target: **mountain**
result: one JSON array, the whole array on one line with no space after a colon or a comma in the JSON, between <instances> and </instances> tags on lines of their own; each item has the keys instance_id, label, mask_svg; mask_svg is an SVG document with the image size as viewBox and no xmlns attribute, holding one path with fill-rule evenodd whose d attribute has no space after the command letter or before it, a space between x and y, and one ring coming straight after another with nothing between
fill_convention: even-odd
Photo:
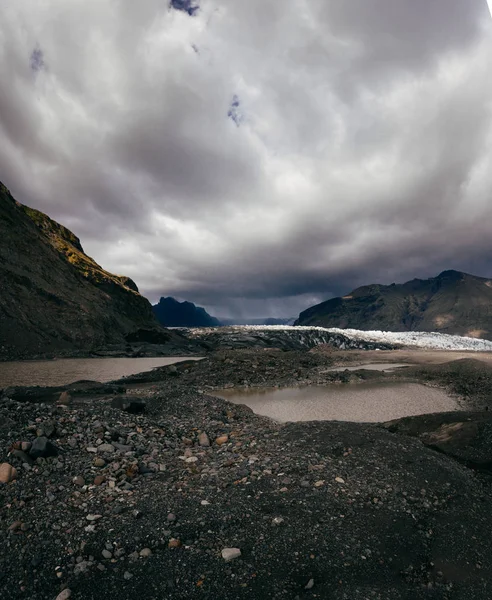
<instances>
[{"instance_id":1,"label":"mountain","mask_svg":"<svg viewBox=\"0 0 492 600\"><path fill-rule=\"evenodd\" d=\"M165 298L161 298L158 304L152 307L155 316L162 326L169 327L214 327L222 325L216 318L211 316L202 308L190 302L180 302L170 296Z\"/></svg>"},{"instance_id":2,"label":"mountain","mask_svg":"<svg viewBox=\"0 0 492 600\"><path fill-rule=\"evenodd\" d=\"M0 358L27 358L40 355L69 353L73 351L90 351L110 345L150 341L164 343L173 339L173 334L162 329L154 318L150 303L139 294L136 284L129 278L108 273L84 252L79 239L70 231L41 212L16 202L6 187L0 184Z\"/></svg>"},{"instance_id":3,"label":"mountain","mask_svg":"<svg viewBox=\"0 0 492 600\"><path fill-rule=\"evenodd\" d=\"M312 307L301 313L295 325L310 325L368 330L407 331L435 331L445 333L492 339L492 280L452 270L448 270L433 278L424 280L416 279L403 284L379 285L375 284L358 288L345 296L332 299Z\"/></svg>"},{"instance_id":4,"label":"mountain","mask_svg":"<svg viewBox=\"0 0 492 600\"><path fill-rule=\"evenodd\" d=\"M296 319L294 318L278 318L269 317L265 318L253 318L249 319L233 318L221 318L220 320L223 326L246 325L272 326L275 325L293 325Z\"/></svg>"}]
</instances>

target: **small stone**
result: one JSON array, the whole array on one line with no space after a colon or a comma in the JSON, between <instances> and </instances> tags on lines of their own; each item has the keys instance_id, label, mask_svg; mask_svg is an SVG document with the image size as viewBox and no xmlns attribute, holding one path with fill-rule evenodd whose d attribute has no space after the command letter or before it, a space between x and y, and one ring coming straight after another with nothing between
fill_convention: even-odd
<instances>
[{"instance_id":1,"label":"small stone","mask_svg":"<svg viewBox=\"0 0 492 600\"><path fill-rule=\"evenodd\" d=\"M181 546L181 541L177 539L173 538L172 537L169 541L168 546L170 548L177 548Z\"/></svg>"},{"instance_id":2,"label":"small stone","mask_svg":"<svg viewBox=\"0 0 492 600\"><path fill-rule=\"evenodd\" d=\"M198 439L199 445L205 447L209 447L210 445L210 440L206 432L203 432L199 434Z\"/></svg>"},{"instance_id":3,"label":"small stone","mask_svg":"<svg viewBox=\"0 0 492 600\"><path fill-rule=\"evenodd\" d=\"M110 559L112 558L112 554L109 550L105 549L102 552L102 556L106 559Z\"/></svg>"},{"instance_id":4,"label":"small stone","mask_svg":"<svg viewBox=\"0 0 492 600\"><path fill-rule=\"evenodd\" d=\"M272 520L272 524L276 526L278 526L284 523L284 519L281 517L276 517Z\"/></svg>"},{"instance_id":5,"label":"small stone","mask_svg":"<svg viewBox=\"0 0 492 600\"><path fill-rule=\"evenodd\" d=\"M314 483L314 487L318 487L317 488L322 486L326 483L325 482L324 480L319 480Z\"/></svg>"},{"instance_id":6,"label":"small stone","mask_svg":"<svg viewBox=\"0 0 492 600\"><path fill-rule=\"evenodd\" d=\"M55 424L51 421L49 421L44 423L39 427L38 427L36 431L36 435L39 437L44 437L49 438L55 435L56 429Z\"/></svg>"},{"instance_id":7,"label":"small stone","mask_svg":"<svg viewBox=\"0 0 492 600\"><path fill-rule=\"evenodd\" d=\"M16 522L12 523L8 529L10 532L14 532L21 528L22 524L22 522L20 521L14 521Z\"/></svg>"},{"instance_id":8,"label":"small stone","mask_svg":"<svg viewBox=\"0 0 492 600\"><path fill-rule=\"evenodd\" d=\"M241 556L241 550L237 548L224 548L221 553L222 557L225 561L225 562L229 562Z\"/></svg>"},{"instance_id":9,"label":"small stone","mask_svg":"<svg viewBox=\"0 0 492 600\"><path fill-rule=\"evenodd\" d=\"M194 463L198 461L198 458L194 456L192 456L185 459L186 464L187 463Z\"/></svg>"},{"instance_id":10,"label":"small stone","mask_svg":"<svg viewBox=\"0 0 492 600\"><path fill-rule=\"evenodd\" d=\"M17 475L17 470L12 466L8 463L2 463L0 466L0 483L6 484L16 479Z\"/></svg>"},{"instance_id":11,"label":"small stone","mask_svg":"<svg viewBox=\"0 0 492 600\"><path fill-rule=\"evenodd\" d=\"M311 590L314 586L314 579L310 579L306 585L305 588L307 590Z\"/></svg>"},{"instance_id":12,"label":"small stone","mask_svg":"<svg viewBox=\"0 0 492 600\"><path fill-rule=\"evenodd\" d=\"M343 484L345 483L344 479L340 477L336 477L335 480L338 483Z\"/></svg>"},{"instance_id":13,"label":"small stone","mask_svg":"<svg viewBox=\"0 0 492 600\"><path fill-rule=\"evenodd\" d=\"M98 467L100 468L105 466L106 464L106 463L103 458L97 457L94 461L94 466Z\"/></svg>"},{"instance_id":14,"label":"small stone","mask_svg":"<svg viewBox=\"0 0 492 600\"><path fill-rule=\"evenodd\" d=\"M32 444L29 442L22 442L21 445L21 450L24 452L29 452L31 448Z\"/></svg>"},{"instance_id":15,"label":"small stone","mask_svg":"<svg viewBox=\"0 0 492 600\"><path fill-rule=\"evenodd\" d=\"M145 548L140 551L139 556L144 558L148 557L152 555L152 552L150 548Z\"/></svg>"},{"instance_id":16,"label":"small stone","mask_svg":"<svg viewBox=\"0 0 492 600\"><path fill-rule=\"evenodd\" d=\"M206 506L210 505L210 502L207 500L202 500L201 503L202 506Z\"/></svg>"},{"instance_id":17,"label":"small stone","mask_svg":"<svg viewBox=\"0 0 492 600\"><path fill-rule=\"evenodd\" d=\"M228 435L224 435L216 438L215 443L220 446L228 442L229 440L229 439Z\"/></svg>"},{"instance_id":18,"label":"small stone","mask_svg":"<svg viewBox=\"0 0 492 600\"><path fill-rule=\"evenodd\" d=\"M100 475L99 475L95 477L94 481L94 485L98 486L102 485L105 481L106 479L104 476Z\"/></svg>"},{"instance_id":19,"label":"small stone","mask_svg":"<svg viewBox=\"0 0 492 600\"><path fill-rule=\"evenodd\" d=\"M67 588L61 592L56 598L56 600L68 600L71 596L71 590L68 588Z\"/></svg>"},{"instance_id":20,"label":"small stone","mask_svg":"<svg viewBox=\"0 0 492 600\"><path fill-rule=\"evenodd\" d=\"M125 572L123 576L125 580L130 580L133 576L130 572L126 571Z\"/></svg>"},{"instance_id":21,"label":"small stone","mask_svg":"<svg viewBox=\"0 0 492 600\"><path fill-rule=\"evenodd\" d=\"M85 481L83 477L81 476L76 476L75 478L74 476L73 483L76 485L81 487L85 485Z\"/></svg>"},{"instance_id":22,"label":"small stone","mask_svg":"<svg viewBox=\"0 0 492 600\"><path fill-rule=\"evenodd\" d=\"M172 522L176 521L176 517L173 513L169 513L167 516L167 520L168 522Z\"/></svg>"},{"instance_id":23,"label":"small stone","mask_svg":"<svg viewBox=\"0 0 492 600\"><path fill-rule=\"evenodd\" d=\"M106 453L114 453L115 451L115 446L114 446L111 444L102 444L97 448L97 452Z\"/></svg>"},{"instance_id":24,"label":"small stone","mask_svg":"<svg viewBox=\"0 0 492 600\"><path fill-rule=\"evenodd\" d=\"M86 516L86 519L91 522L97 521L98 520L102 518L102 515L96 514L90 514Z\"/></svg>"}]
</instances>

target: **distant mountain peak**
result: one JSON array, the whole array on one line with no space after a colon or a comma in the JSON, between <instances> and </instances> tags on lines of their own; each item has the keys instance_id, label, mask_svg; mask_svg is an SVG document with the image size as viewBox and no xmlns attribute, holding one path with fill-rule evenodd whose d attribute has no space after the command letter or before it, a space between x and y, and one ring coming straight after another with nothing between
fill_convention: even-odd
<instances>
[{"instance_id":1,"label":"distant mountain peak","mask_svg":"<svg viewBox=\"0 0 492 600\"><path fill-rule=\"evenodd\" d=\"M220 322L206 312L204 308L197 306L191 302L187 301L180 302L172 297L161 297L160 302L152 307L155 316L160 323L166 327L213 327L220 326Z\"/></svg>"}]
</instances>

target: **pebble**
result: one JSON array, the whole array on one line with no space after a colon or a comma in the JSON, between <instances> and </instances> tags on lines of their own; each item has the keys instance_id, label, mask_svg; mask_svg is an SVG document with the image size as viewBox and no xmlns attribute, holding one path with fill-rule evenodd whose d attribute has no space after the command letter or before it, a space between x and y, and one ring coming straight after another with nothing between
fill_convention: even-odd
<instances>
[{"instance_id":1,"label":"pebble","mask_svg":"<svg viewBox=\"0 0 492 600\"><path fill-rule=\"evenodd\" d=\"M145 548L140 551L139 556L144 558L148 557L152 555L152 552L150 548Z\"/></svg>"},{"instance_id":2,"label":"pebble","mask_svg":"<svg viewBox=\"0 0 492 600\"><path fill-rule=\"evenodd\" d=\"M95 477L94 481L94 485L98 486L103 485L101 484L105 482L105 477L101 475L99 475Z\"/></svg>"},{"instance_id":3,"label":"pebble","mask_svg":"<svg viewBox=\"0 0 492 600\"><path fill-rule=\"evenodd\" d=\"M305 588L307 590L311 590L314 586L314 579L310 579L306 585Z\"/></svg>"},{"instance_id":4,"label":"pebble","mask_svg":"<svg viewBox=\"0 0 492 600\"><path fill-rule=\"evenodd\" d=\"M344 479L340 477L336 477L335 480L337 483L344 484L345 482L345 480Z\"/></svg>"},{"instance_id":5,"label":"pebble","mask_svg":"<svg viewBox=\"0 0 492 600\"><path fill-rule=\"evenodd\" d=\"M194 463L198 461L198 458L194 456L192 456L185 459L186 464L187 463Z\"/></svg>"},{"instance_id":6,"label":"pebble","mask_svg":"<svg viewBox=\"0 0 492 600\"><path fill-rule=\"evenodd\" d=\"M0 483L6 484L16 479L17 475L17 470L12 466L8 463L2 463L0 466Z\"/></svg>"},{"instance_id":7,"label":"pebble","mask_svg":"<svg viewBox=\"0 0 492 600\"><path fill-rule=\"evenodd\" d=\"M125 572L123 576L125 580L130 580L133 576L130 572L126 571Z\"/></svg>"},{"instance_id":8,"label":"pebble","mask_svg":"<svg viewBox=\"0 0 492 600\"><path fill-rule=\"evenodd\" d=\"M176 548L181 546L181 541L177 539L173 538L169 540L168 547L171 548Z\"/></svg>"},{"instance_id":9,"label":"pebble","mask_svg":"<svg viewBox=\"0 0 492 600\"><path fill-rule=\"evenodd\" d=\"M323 480L319 480L314 483L314 487L320 487L324 485L325 483L325 481Z\"/></svg>"},{"instance_id":10,"label":"pebble","mask_svg":"<svg viewBox=\"0 0 492 600\"><path fill-rule=\"evenodd\" d=\"M97 521L98 520L102 518L102 515L96 514L90 514L86 516L86 519L91 522Z\"/></svg>"},{"instance_id":11,"label":"pebble","mask_svg":"<svg viewBox=\"0 0 492 600\"><path fill-rule=\"evenodd\" d=\"M210 440L206 432L203 432L199 434L198 441L200 446L206 447L210 446Z\"/></svg>"},{"instance_id":12,"label":"pebble","mask_svg":"<svg viewBox=\"0 0 492 600\"><path fill-rule=\"evenodd\" d=\"M68 588L67 588L61 592L56 598L56 600L69 600L67 599L71 597L71 590Z\"/></svg>"},{"instance_id":13,"label":"pebble","mask_svg":"<svg viewBox=\"0 0 492 600\"><path fill-rule=\"evenodd\" d=\"M176 517L173 513L169 513L167 516L167 520L168 522L172 522L176 521Z\"/></svg>"},{"instance_id":14,"label":"pebble","mask_svg":"<svg viewBox=\"0 0 492 600\"><path fill-rule=\"evenodd\" d=\"M237 548L224 548L221 553L222 557L225 561L225 562L229 562L241 556L241 550Z\"/></svg>"},{"instance_id":15,"label":"pebble","mask_svg":"<svg viewBox=\"0 0 492 600\"><path fill-rule=\"evenodd\" d=\"M106 463L103 458L97 457L94 461L94 465L97 467L103 467L107 464Z\"/></svg>"},{"instance_id":16,"label":"pebble","mask_svg":"<svg viewBox=\"0 0 492 600\"><path fill-rule=\"evenodd\" d=\"M97 448L97 452L107 453L111 453L115 452L115 446L114 446L111 444L102 444Z\"/></svg>"},{"instance_id":17,"label":"pebble","mask_svg":"<svg viewBox=\"0 0 492 600\"><path fill-rule=\"evenodd\" d=\"M81 476L75 476L73 480L74 484L81 487L85 485L85 481L83 477Z\"/></svg>"},{"instance_id":18,"label":"pebble","mask_svg":"<svg viewBox=\"0 0 492 600\"><path fill-rule=\"evenodd\" d=\"M284 519L281 517L276 517L272 520L272 524L276 526L281 525L283 522L284 524Z\"/></svg>"},{"instance_id":19,"label":"pebble","mask_svg":"<svg viewBox=\"0 0 492 600\"><path fill-rule=\"evenodd\" d=\"M223 444L228 442L229 438L228 435L225 435L217 437L215 441L218 446L223 445Z\"/></svg>"},{"instance_id":20,"label":"pebble","mask_svg":"<svg viewBox=\"0 0 492 600\"><path fill-rule=\"evenodd\" d=\"M105 548L102 552L102 556L106 559L111 559L112 557L112 553L106 549Z\"/></svg>"}]
</instances>

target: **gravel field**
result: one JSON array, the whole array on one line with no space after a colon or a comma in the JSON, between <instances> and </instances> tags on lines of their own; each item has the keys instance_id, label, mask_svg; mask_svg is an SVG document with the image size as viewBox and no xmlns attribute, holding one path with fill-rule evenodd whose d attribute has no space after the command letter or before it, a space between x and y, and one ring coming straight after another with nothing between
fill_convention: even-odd
<instances>
[{"instance_id":1,"label":"gravel field","mask_svg":"<svg viewBox=\"0 0 492 600\"><path fill-rule=\"evenodd\" d=\"M352 423L312 422L281 425L213 396L213 389L226 386L288 384L294 382L355 381L367 373L323 373L334 361L324 354L264 351L231 351L209 355L204 361L174 365L103 388L81 384L53 392L54 401L36 402L36 394L12 387L0 393L0 593L1 599L62 600L198 598L223 599L293 599L311 598L357 600L488 599L492 598L492 506L490 481L491 417L488 412L447 414L405 419L385 426ZM481 388L467 388L469 401L482 402L489 384L487 366L458 366L460 380L482 376ZM449 365L432 375L434 385L454 386L457 368ZM374 372L367 377L388 377Z\"/></svg>"}]
</instances>

